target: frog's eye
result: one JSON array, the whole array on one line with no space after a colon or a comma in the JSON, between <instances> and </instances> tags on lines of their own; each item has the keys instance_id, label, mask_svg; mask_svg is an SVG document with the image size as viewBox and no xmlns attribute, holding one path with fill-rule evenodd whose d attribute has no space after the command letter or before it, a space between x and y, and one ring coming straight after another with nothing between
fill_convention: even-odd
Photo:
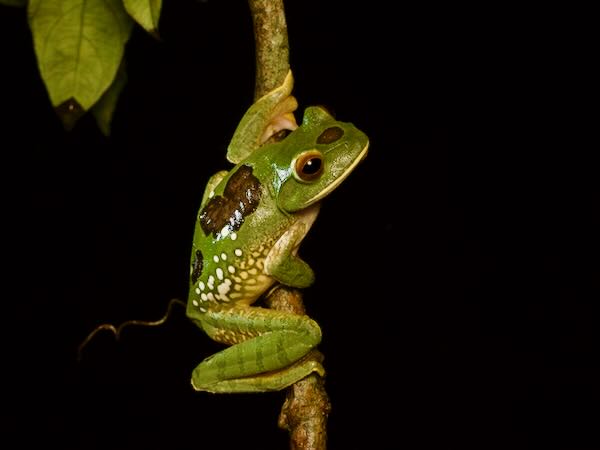
<instances>
[{"instance_id":1,"label":"frog's eye","mask_svg":"<svg viewBox=\"0 0 600 450\"><path fill-rule=\"evenodd\" d=\"M294 166L294 176L301 181L309 182L314 180L320 176L323 171L323 161L322 154L316 150L310 150L301 154L296 158Z\"/></svg>"}]
</instances>

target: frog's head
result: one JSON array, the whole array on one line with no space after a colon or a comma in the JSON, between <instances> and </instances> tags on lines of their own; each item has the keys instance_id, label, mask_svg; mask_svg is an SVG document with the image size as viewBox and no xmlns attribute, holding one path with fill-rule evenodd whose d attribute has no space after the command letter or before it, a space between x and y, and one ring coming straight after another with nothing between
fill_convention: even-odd
<instances>
[{"instance_id":1,"label":"frog's head","mask_svg":"<svg viewBox=\"0 0 600 450\"><path fill-rule=\"evenodd\" d=\"M334 190L354 169L367 153L369 141L366 135L351 124L337 121L322 107L308 107L305 111L302 125L279 143L271 156L271 163L275 170L273 185L279 208L290 213L304 209L318 202Z\"/></svg>"}]
</instances>

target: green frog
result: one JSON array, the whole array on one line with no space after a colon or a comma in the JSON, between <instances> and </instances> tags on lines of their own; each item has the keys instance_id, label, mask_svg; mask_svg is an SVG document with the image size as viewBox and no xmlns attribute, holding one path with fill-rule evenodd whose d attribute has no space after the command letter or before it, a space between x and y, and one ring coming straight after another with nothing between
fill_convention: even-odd
<instances>
[{"instance_id":1,"label":"green frog","mask_svg":"<svg viewBox=\"0 0 600 450\"><path fill-rule=\"evenodd\" d=\"M230 347L205 359L192 372L192 387L198 391L219 392L263 392L283 389L313 372L325 375L320 362L302 358L322 340L320 326L309 317L252 305L264 294L278 284L296 288L308 288L314 281L313 269L297 255L299 246L316 219L322 200L337 188L367 155L369 143L367 136L352 124L338 121L321 106L307 107L299 127L292 114L298 103L291 94L293 80L290 72L282 85L254 103L246 113L235 132L227 152L227 159L235 165L231 170L218 172L207 183L195 226L190 268L190 286L186 315L211 338ZM279 142L269 142L273 135L281 134L282 129L292 131Z\"/></svg>"}]
</instances>

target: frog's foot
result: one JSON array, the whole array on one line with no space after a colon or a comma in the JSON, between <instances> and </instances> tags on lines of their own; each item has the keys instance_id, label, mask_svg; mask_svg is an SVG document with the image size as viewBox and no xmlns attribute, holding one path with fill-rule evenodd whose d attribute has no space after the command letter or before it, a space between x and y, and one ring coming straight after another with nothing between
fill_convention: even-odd
<instances>
[{"instance_id":1,"label":"frog's foot","mask_svg":"<svg viewBox=\"0 0 600 450\"><path fill-rule=\"evenodd\" d=\"M282 85L257 100L247 111L242 118L227 149L227 159L232 163L236 164L242 161L263 144L282 130L295 130L298 126L293 115L298 105L295 97L291 95L293 84L293 72L289 71Z\"/></svg>"},{"instance_id":2,"label":"frog's foot","mask_svg":"<svg viewBox=\"0 0 600 450\"><path fill-rule=\"evenodd\" d=\"M265 128L261 136L259 141L261 145L266 142L281 131L285 130L292 131L299 127L293 114L298 105L295 97L290 95L275 107L270 116L270 119Z\"/></svg>"},{"instance_id":3,"label":"frog's foot","mask_svg":"<svg viewBox=\"0 0 600 450\"><path fill-rule=\"evenodd\" d=\"M230 308L210 311L203 316L202 325L209 336L215 340L234 345L206 359L194 369L192 376L192 384L195 390L213 392L259 392L280 390L315 372L324 375L324 369L320 363L311 358L303 358L321 341L321 332L317 323L308 317L257 307L235 306Z\"/></svg>"}]
</instances>

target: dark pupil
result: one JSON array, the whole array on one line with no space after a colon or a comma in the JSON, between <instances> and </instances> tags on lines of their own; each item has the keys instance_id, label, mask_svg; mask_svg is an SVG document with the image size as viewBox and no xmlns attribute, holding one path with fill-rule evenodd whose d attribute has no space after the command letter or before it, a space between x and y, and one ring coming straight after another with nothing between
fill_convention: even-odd
<instances>
[{"instance_id":1,"label":"dark pupil","mask_svg":"<svg viewBox=\"0 0 600 450\"><path fill-rule=\"evenodd\" d=\"M316 157L308 160L304 165L303 169L303 173L308 175L312 175L318 172L321 166L321 159Z\"/></svg>"}]
</instances>

